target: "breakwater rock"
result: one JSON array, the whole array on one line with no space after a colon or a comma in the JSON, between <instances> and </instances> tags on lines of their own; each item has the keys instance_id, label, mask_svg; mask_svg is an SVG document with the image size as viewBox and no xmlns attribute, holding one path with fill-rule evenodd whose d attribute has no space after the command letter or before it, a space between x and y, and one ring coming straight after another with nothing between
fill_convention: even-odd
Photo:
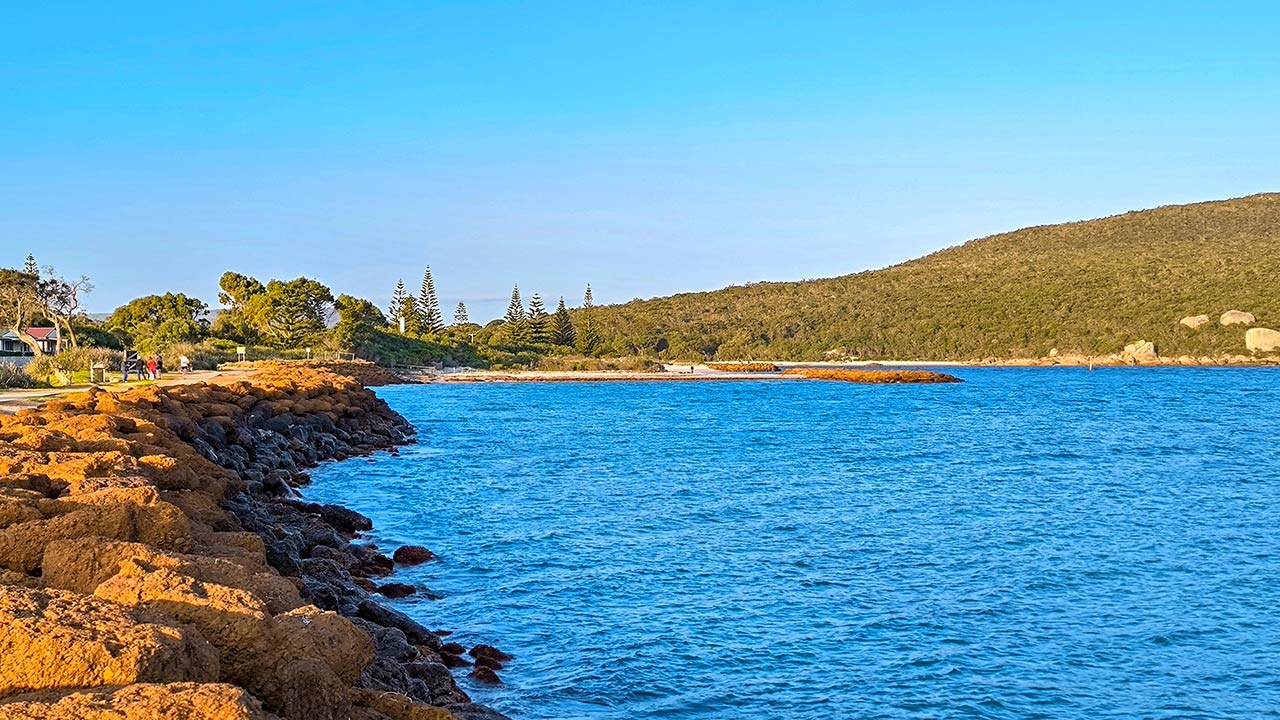
<instances>
[{"instance_id":1,"label":"breakwater rock","mask_svg":"<svg viewBox=\"0 0 1280 720\"><path fill-rule=\"evenodd\" d=\"M371 525L368 519L342 507L304 502L292 488L306 481L305 468L327 459L344 459L412 441L412 427L354 379L320 367L266 367L252 379L223 386L198 384L110 393L94 390L0 420L0 718L133 718L335 720L465 720L503 717L472 702L454 681L449 668L468 666L462 649L374 598L375 580L393 573L393 560L351 539Z\"/></svg>"}]
</instances>

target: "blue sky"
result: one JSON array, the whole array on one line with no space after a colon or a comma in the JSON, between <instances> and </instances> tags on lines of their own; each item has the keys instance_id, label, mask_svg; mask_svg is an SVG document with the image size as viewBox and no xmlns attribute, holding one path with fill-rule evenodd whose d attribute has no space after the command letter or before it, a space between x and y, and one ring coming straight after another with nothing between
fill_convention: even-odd
<instances>
[{"instance_id":1,"label":"blue sky","mask_svg":"<svg viewBox=\"0 0 1280 720\"><path fill-rule=\"evenodd\" d=\"M512 286L575 304L589 281L603 303L758 281L821 277L884 266L989 233L1167 204L1280 190L1280 7L1273 3L643 2L418 2L344 3L7 3L0 29L0 264L18 265L29 251L67 275L90 274L97 286L89 307L104 312L133 297L173 289L216 302L216 280L228 268L265 278L307 275L384 305L398 276L414 287L430 263L446 307L464 298L478 321L500 315Z\"/></svg>"}]
</instances>

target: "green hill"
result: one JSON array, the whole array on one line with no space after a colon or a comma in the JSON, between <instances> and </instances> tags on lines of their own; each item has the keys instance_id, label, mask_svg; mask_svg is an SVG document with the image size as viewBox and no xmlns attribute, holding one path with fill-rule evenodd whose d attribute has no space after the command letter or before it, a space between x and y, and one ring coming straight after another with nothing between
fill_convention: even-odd
<instances>
[{"instance_id":1,"label":"green hill","mask_svg":"<svg viewBox=\"0 0 1280 720\"><path fill-rule=\"evenodd\" d=\"M1255 313L1259 324L1280 329L1280 193L1160 208L1087 221L1029 228L979 239L892 267L822 280L755 284L596 308L595 319L610 350L671 358L817 360L838 349L863 358L926 359L938 360L1044 356L1051 348L1088 354L1114 353L1136 338L1155 341L1162 355L1244 353L1243 329L1218 326L1218 315L1231 308ZM1207 313L1214 322L1196 331L1178 324L1181 317Z\"/></svg>"}]
</instances>

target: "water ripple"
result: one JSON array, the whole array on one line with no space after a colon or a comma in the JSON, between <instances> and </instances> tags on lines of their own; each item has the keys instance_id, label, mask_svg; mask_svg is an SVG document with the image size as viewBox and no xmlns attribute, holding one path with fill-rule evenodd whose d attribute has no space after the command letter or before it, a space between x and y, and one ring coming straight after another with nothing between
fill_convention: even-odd
<instances>
[{"instance_id":1,"label":"water ripple","mask_svg":"<svg viewBox=\"0 0 1280 720\"><path fill-rule=\"evenodd\" d=\"M397 606L432 626L456 627L461 643L492 642L517 655L498 689L468 687L476 697L518 718L992 718L1250 718L1280 715L1280 477L1280 372L1266 369L995 369L963 369L964 386L875 388L828 383L622 383L390 387L379 392L420 429L420 444L401 453L318 468L310 496L352 506L376 520L375 540L383 547L412 542L430 546L442 559L401 573L445 596L437 601L403 600Z\"/></svg>"}]
</instances>

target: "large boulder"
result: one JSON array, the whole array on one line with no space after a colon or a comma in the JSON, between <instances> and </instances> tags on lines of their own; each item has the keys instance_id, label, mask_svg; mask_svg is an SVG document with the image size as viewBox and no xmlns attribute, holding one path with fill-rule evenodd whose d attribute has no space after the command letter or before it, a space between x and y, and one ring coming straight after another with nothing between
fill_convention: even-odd
<instances>
[{"instance_id":1,"label":"large boulder","mask_svg":"<svg viewBox=\"0 0 1280 720\"><path fill-rule=\"evenodd\" d=\"M1140 340L1125 346L1122 356L1125 362L1139 364L1147 364L1157 362L1159 358L1156 346L1151 341Z\"/></svg>"},{"instance_id":2,"label":"large boulder","mask_svg":"<svg viewBox=\"0 0 1280 720\"><path fill-rule=\"evenodd\" d=\"M233 561L221 558L168 553L144 544L109 540L93 537L51 542L46 546L42 563L42 578L47 586L91 595L99 585L118 573L125 561L136 560L152 566L165 568L198 580L247 590L264 603L271 614L290 611L303 605L298 589L291 581L277 574L268 572L254 572Z\"/></svg>"},{"instance_id":3,"label":"large boulder","mask_svg":"<svg viewBox=\"0 0 1280 720\"><path fill-rule=\"evenodd\" d=\"M1196 316L1188 316L1181 319L1180 324L1192 329L1197 329L1211 322L1211 321L1208 315L1198 315Z\"/></svg>"},{"instance_id":4,"label":"large boulder","mask_svg":"<svg viewBox=\"0 0 1280 720\"><path fill-rule=\"evenodd\" d=\"M93 595L122 605L153 609L194 627L220 652L221 678L246 688L262 701L267 709L289 720L346 720L351 710L350 686L343 678L356 674L353 667L372 657L372 641L362 644L351 623L331 613L271 617L265 604L249 592L196 579L131 558L121 563L120 572L97 586ZM324 656L338 649L362 649L351 657L334 659Z\"/></svg>"},{"instance_id":5,"label":"large boulder","mask_svg":"<svg viewBox=\"0 0 1280 720\"><path fill-rule=\"evenodd\" d=\"M264 711L257 699L241 688L221 683L171 683L167 684L140 684L69 691L45 691L17 696L0 705L0 716L7 720L173 720L277 720L275 716Z\"/></svg>"},{"instance_id":6,"label":"large boulder","mask_svg":"<svg viewBox=\"0 0 1280 720\"><path fill-rule=\"evenodd\" d=\"M1239 325L1252 325L1256 320L1255 316L1251 313L1237 310L1231 310L1222 314L1219 320L1220 324L1224 326Z\"/></svg>"},{"instance_id":7,"label":"large boulder","mask_svg":"<svg viewBox=\"0 0 1280 720\"><path fill-rule=\"evenodd\" d=\"M184 552L190 549L192 543L190 522L187 516L174 505L159 500L153 488L120 489L116 488L63 499L41 501L36 506L43 518L15 524L0 530L0 566L20 572L30 572L39 568L45 547L52 541L93 536L149 544L169 551Z\"/></svg>"},{"instance_id":8,"label":"large boulder","mask_svg":"<svg viewBox=\"0 0 1280 720\"><path fill-rule=\"evenodd\" d=\"M1246 332L1245 339L1246 348L1250 351L1256 353L1280 352L1280 331L1264 328L1251 328Z\"/></svg>"},{"instance_id":9,"label":"large boulder","mask_svg":"<svg viewBox=\"0 0 1280 720\"><path fill-rule=\"evenodd\" d=\"M39 690L128 684L142 682L217 681L219 674L218 653L196 632L163 621L99 599L70 592L0 586L0 690L0 697Z\"/></svg>"}]
</instances>

